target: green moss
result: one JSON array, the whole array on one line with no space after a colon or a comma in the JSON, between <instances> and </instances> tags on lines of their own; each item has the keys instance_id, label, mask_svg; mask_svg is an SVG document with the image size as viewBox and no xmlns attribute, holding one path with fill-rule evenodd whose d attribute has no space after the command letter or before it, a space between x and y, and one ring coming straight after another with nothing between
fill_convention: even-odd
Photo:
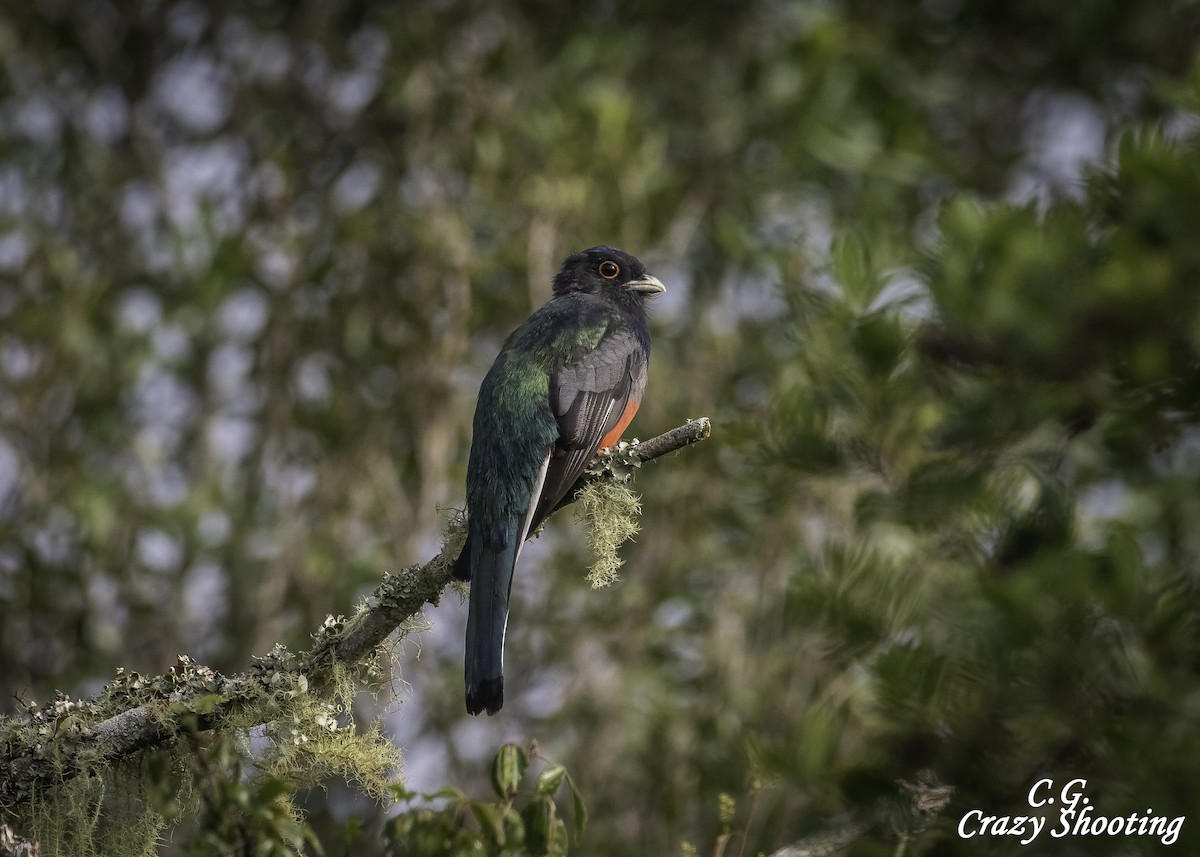
<instances>
[{"instance_id":1,"label":"green moss","mask_svg":"<svg viewBox=\"0 0 1200 857\"><path fill-rule=\"evenodd\" d=\"M595 589L609 585L618 579L618 570L623 563L617 554L619 546L639 532L640 503L638 497L625 483L604 479L589 482L580 493L576 502L575 518L586 526L588 545L595 559L586 577Z\"/></svg>"},{"instance_id":2,"label":"green moss","mask_svg":"<svg viewBox=\"0 0 1200 857\"><path fill-rule=\"evenodd\" d=\"M77 702L62 697L31 714L28 722L8 721L5 737L39 758L39 770L51 784L31 787L29 799L12 806L6 815L18 832L39 842L42 854L126 857L155 854L160 831L214 800L211 795L197 796L197 789L213 790L212 781L236 784L242 766L253 766L261 783L279 782L284 792L272 798L283 808L270 818L298 817L288 795L335 774L358 784L364 792L383 800L401 765L398 750L373 724L360 732L349 714L360 676L374 664L332 664L325 687L313 690L302 668L304 660L278 645L269 655L256 661L245 678L226 678L183 657L166 675L150 679L122 671L96 700ZM119 753L97 741L93 727L119 711L142 705L175 737L166 748L134 754L114 765L107 761ZM246 740L251 728L266 723L267 750L252 757ZM53 756L85 738L89 742L72 756ZM339 619L327 623L318 634L338 634ZM210 748L230 742L234 749L215 755ZM72 776L64 769L69 757Z\"/></svg>"},{"instance_id":3,"label":"green moss","mask_svg":"<svg viewBox=\"0 0 1200 857\"><path fill-rule=\"evenodd\" d=\"M125 765L100 773L95 772L66 781L55 788L38 794L16 814L17 828L28 838L38 843L42 856L66 855L86 857L150 857L157 853L159 834L168 824L167 816L142 798L140 787L144 774L138 765Z\"/></svg>"},{"instance_id":4,"label":"green moss","mask_svg":"<svg viewBox=\"0 0 1200 857\"><path fill-rule=\"evenodd\" d=\"M299 788L335 775L357 783L364 792L378 799L384 799L402 763L395 745L380 733L377 723L373 723L363 733L357 730L351 714L351 703L357 691L354 671L341 664L333 666L331 697L326 699L303 693L289 699L278 716L267 725L266 734L271 742L270 749L255 762L263 773Z\"/></svg>"},{"instance_id":5,"label":"green moss","mask_svg":"<svg viewBox=\"0 0 1200 857\"><path fill-rule=\"evenodd\" d=\"M444 520L442 535L443 548L435 561L437 570L449 574L450 568L462 551L468 536L467 516L464 509L442 507L438 510ZM452 579L451 584L461 597L465 599L468 591L468 583Z\"/></svg>"}]
</instances>

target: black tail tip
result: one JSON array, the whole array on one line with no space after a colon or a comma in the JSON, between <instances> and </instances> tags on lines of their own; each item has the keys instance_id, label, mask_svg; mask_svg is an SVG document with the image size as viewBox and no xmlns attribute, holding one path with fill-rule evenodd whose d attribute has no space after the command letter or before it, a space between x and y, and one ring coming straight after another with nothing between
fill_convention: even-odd
<instances>
[{"instance_id":1,"label":"black tail tip","mask_svg":"<svg viewBox=\"0 0 1200 857\"><path fill-rule=\"evenodd\" d=\"M494 715L503 707L503 677L482 680L475 688L468 687L466 693L466 707L469 714L476 715L484 711L489 715Z\"/></svg>"}]
</instances>

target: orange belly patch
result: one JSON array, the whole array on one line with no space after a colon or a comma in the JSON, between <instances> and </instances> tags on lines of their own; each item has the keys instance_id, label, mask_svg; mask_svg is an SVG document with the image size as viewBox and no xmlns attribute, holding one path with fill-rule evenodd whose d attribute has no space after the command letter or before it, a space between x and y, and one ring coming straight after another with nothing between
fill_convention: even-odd
<instances>
[{"instance_id":1,"label":"orange belly patch","mask_svg":"<svg viewBox=\"0 0 1200 857\"><path fill-rule=\"evenodd\" d=\"M602 449L615 445L621 438L622 434L634 417L638 410L640 402L630 400L627 404L622 414L614 428L602 438L599 448Z\"/></svg>"}]
</instances>

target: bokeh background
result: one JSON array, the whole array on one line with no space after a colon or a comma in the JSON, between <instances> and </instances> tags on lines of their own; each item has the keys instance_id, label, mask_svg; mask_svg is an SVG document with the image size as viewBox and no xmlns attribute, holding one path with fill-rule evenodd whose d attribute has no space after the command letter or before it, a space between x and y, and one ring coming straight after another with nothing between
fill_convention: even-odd
<instances>
[{"instance_id":1,"label":"bokeh background","mask_svg":"<svg viewBox=\"0 0 1200 857\"><path fill-rule=\"evenodd\" d=\"M231 673L279 641L300 649L328 613L347 613L387 572L434 555L447 506L460 506L475 389L508 331L548 297L551 277L567 253L603 242L637 253L670 289L654 305L650 391L630 434L647 437L703 414L714 418L714 438L640 473L644 524L615 587L590 591L580 528L562 514L522 556L507 647L510 696L500 717L466 718L460 677L464 606L451 595L398 650L395 679L358 713L381 718L404 751L410 787L487 793L486 763L504 740L530 741L571 770L590 807L584 854L708 853L730 829L743 853L771 852L929 769L959 790L946 819L909 846L912 854L984 854L952 829L966 808L1021 814L1029 785L1041 775L1088 778L1093 802L1115 815L1152 809L1173 817L1200 808L1200 541L1200 156L1200 7L1193 3L752 0L748 2L249 2L33 0L0 8L0 714L53 694L93 695L118 667L159 674L182 652ZM330 854L344 820L389 812L336 781L304 799ZM1156 839L1042 841L1025 853L1157 853ZM892 854L896 843L868 836L851 853ZM1175 848L1200 850L1200 818ZM1020 849L994 839L987 854ZM374 853L369 835L349 853Z\"/></svg>"}]
</instances>

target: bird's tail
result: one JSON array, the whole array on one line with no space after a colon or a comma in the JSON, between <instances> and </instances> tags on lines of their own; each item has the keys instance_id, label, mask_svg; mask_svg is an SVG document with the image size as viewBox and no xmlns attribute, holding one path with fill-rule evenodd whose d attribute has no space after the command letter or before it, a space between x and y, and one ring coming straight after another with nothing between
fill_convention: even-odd
<instances>
[{"instance_id":1,"label":"bird's tail","mask_svg":"<svg viewBox=\"0 0 1200 857\"><path fill-rule=\"evenodd\" d=\"M496 713L503 706L503 649L513 571L521 543L518 533L519 522L514 518L507 527L503 546L497 549L485 545L487 539L476 537L470 538L471 564L472 569L465 651L466 708L471 715L486 710L489 715Z\"/></svg>"}]
</instances>

